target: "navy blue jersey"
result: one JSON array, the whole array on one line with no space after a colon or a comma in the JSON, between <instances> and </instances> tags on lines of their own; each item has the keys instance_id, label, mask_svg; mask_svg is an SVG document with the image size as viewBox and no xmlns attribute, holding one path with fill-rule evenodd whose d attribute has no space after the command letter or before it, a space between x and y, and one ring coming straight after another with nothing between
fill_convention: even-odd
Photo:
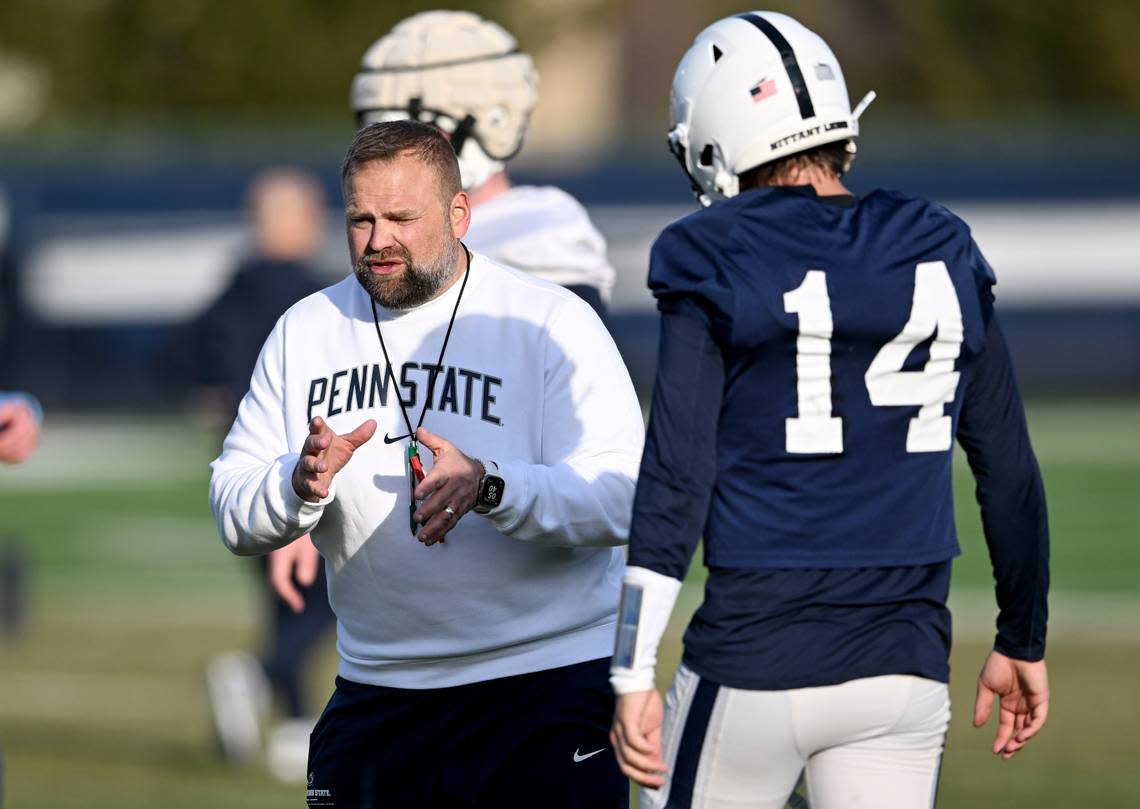
<instances>
[{"instance_id":1,"label":"navy blue jersey","mask_svg":"<svg viewBox=\"0 0 1140 809\"><path fill-rule=\"evenodd\" d=\"M667 228L653 247L649 283L658 300L685 299L698 305L723 356L725 380L717 433L715 481L704 534L709 565L737 567L855 567L923 564L947 560L957 554L950 483L952 437L962 402L960 377L982 350L991 304L992 273L972 241L967 227L940 205L881 190L848 207L823 204L808 188L778 188L748 192L682 219ZM878 357L878 375L867 377Z\"/></svg>"},{"instance_id":2,"label":"navy blue jersey","mask_svg":"<svg viewBox=\"0 0 1140 809\"><path fill-rule=\"evenodd\" d=\"M865 677L904 674L948 683L952 622L946 602L951 574L951 561L928 565L890 568L788 569L710 568L704 599L684 634L684 665L704 678L736 689L771 690L825 686Z\"/></svg>"},{"instance_id":3,"label":"navy blue jersey","mask_svg":"<svg viewBox=\"0 0 1140 809\"><path fill-rule=\"evenodd\" d=\"M704 601L685 635L685 664L705 679L740 688L771 689L816 686L883 674L911 674L947 680L951 622L945 606L952 557L957 551L951 496L951 440L957 436L974 471L986 538L994 568L999 614L995 648L1017 659L1040 659L1044 652L1049 537L1043 493L1008 352L992 307L993 275L962 222L938 206L899 194L878 191L863 199L817 196L808 188L780 188L747 192L673 224L654 245L650 282L663 313L658 372L632 519L629 562L681 580L702 533L710 572Z\"/></svg>"}]
</instances>

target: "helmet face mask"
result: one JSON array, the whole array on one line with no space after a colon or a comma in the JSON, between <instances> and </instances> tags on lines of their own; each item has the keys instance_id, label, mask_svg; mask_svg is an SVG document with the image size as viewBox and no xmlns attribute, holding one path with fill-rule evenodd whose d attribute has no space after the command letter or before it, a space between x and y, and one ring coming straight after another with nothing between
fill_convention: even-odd
<instances>
[{"instance_id":1,"label":"helmet face mask","mask_svg":"<svg viewBox=\"0 0 1140 809\"><path fill-rule=\"evenodd\" d=\"M469 117L460 122L443 113L431 110L413 108L383 110L378 108L357 114L357 126L363 127L369 124L399 120L415 120L435 126L446 135L456 150L463 189L469 191L482 185L505 168L505 161L495 160L487 155L476 139L470 137Z\"/></svg>"},{"instance_id":2,"label":"helmet face mask","mask_svg":"<svg viewBox=\"0 0 1140 809\"><path fill-rule=\"evenodd\" d=\"M349 100L361 126L374 121L411 118L436 125L451 138L459 156L464 188L471 189L485 182L521 149L530 114L537 100L537 75L529 56L518 51L516 40L500 26L469 12L431 11L408 17L364 53L361 70L354 78Z\"/></svg>"},{"instance_id":3,"label":"helmet face mask","mask_svg":"<svg viewBox=\"0 0 1140 809\"><path fill-rule=\"evenodd\" d=\"M852 114L839 62L823 40L789 16L770 12L754 12L723 19L701 32L679 64L672 84L670 150L681 160L703 206L738 194L738 175L754 167L828 143L853 139L858 133L858 119L873 93Z\"/></svg>"}]
</instances>

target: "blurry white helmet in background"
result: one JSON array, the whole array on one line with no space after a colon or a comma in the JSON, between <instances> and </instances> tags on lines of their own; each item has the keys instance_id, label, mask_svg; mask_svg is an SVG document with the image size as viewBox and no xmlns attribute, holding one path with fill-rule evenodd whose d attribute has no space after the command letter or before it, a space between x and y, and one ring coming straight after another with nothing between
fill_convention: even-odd
<instances>
[{"instance_id":1,"label":"blurry white helmet in background","mask_svg":"<svg viewBox=\"0 0 1140 809\"><path fill-rule=\"evenodd\" d=\"M831 142L847 141L850 157L854 157L859 116L875 96L870 92L852 113L840 64L825 41L791 17L773 12L750 12L723 19L702 31L679 63L672 85L669 145L690 178L702 206L738 194L738 174L760 165Z\"/></svg>"},{"instance_id":2,"label":"blurry white helmet in background","mask_svg":"<svg viewBox=\"0 0 1140 809\"><path fill-rule=\"evenodd\" d=\"M457 151L464 189L476 188L500 170L521 149L530 114L536 104L538 79L531 57L519 51L516 39L499 25L468 11L427 11L403 20L364 53L360 72L354 77L349 98L359 126L379 121L411 118L436 125L449 135Z\"/></svg>"}]
</instances>

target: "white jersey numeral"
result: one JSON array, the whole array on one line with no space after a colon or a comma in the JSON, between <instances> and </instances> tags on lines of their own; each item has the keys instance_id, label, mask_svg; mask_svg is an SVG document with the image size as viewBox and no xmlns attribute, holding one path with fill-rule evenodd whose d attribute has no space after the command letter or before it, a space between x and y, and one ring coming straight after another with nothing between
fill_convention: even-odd
<instances>
[{"instance_id":1,"label":"white jersey numeral","mask_svg":"<svg viewBox=\"0 0 1140 809\"><path fill-rule=\"evenodd\" d=\"M799 314L799 331L796 356L798 416L785 419L786 451L793 454L830 453L837 454L843 452L842 420L832 415L830 354L833 323L825 273L819 270L809 270L801 286L783 295L785 312Z\"/></svg>"},{"instance_id":2,"label":"white jersey numeral","mask_svg":"<svg viewBox=\"0 0 1140 809\"><path fill-rule=\"evenodd\" d=\"M961 375L954 368L964 336L960 304L946 265L941 261L919 263L916 268L912 310L903 331L879 350L863 378L873 406L920 406L918 414L909 421L906 449L908 453L947 451L952 446L951 419L944 414L944 406L953 401ZM833 323L825 272L809 269L801 286L783 295L785 312L799 314L796 363L798 416L785 419L786 452L793 454L837 454L843 452L842 419L832 415L830 358ZM933 336L928 360L921 370L903 371L903 365L915 347Z\"/></svg>"},{"instance_id":3,"label":"white jersey numeral","mask_svg":"<svg viewBox=\"0 0 1140 809\"><path fill-rule=\"evenodd\" d=\"M912 307L909 319L902 331L879 351L865 374L865 382L874 406L896 406L921 405L918 415L909 422L906 448L909 453L944 451L952 448L951 419L944 414L944 406L954 400L960 376L954 367L964 337L960 305L946 265L941 261L919 263L917 267ZM915 347L932 336L928 361L920 371L902 371L905 361Z\"/></svg>"}]
</instances>

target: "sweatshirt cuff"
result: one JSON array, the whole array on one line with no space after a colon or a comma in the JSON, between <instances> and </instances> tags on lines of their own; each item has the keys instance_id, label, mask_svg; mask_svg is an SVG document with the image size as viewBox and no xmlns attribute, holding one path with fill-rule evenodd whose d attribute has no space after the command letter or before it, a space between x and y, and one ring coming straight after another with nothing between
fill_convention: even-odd
<instances>
[{"instance_id":1,"label":"sweatshirt cuff","mask_svg":"<svg viewBox=\"0 0 1140 809\"><path fill-rule=\"evenodd\" d=\"M504 463L492 458L498 468L494 473L504 479L504 491L500 505L485 515L501 533L508 534L518 526L525 514L525 506L529 493L529 482L526 468L527 464L516 461Z\"/></svg>"},{"instance_id":2,"label":"sweatshirt cuff","mask_svg":"<svg viewBox=\"0 0 1140 809\"><path fill-rule=\"evenodd\" d=\"M328 496L316 502L309 502L299 497L292 484L292 473L301 456L297 452L279 457L275 463L276 468L273 472L278 482L277 490L280 500L279 504L288 521L306 528L306 532L318 521L326 505L334 500L336 495L336 478L330 484Z\"/></svg>"}]
</instances>

